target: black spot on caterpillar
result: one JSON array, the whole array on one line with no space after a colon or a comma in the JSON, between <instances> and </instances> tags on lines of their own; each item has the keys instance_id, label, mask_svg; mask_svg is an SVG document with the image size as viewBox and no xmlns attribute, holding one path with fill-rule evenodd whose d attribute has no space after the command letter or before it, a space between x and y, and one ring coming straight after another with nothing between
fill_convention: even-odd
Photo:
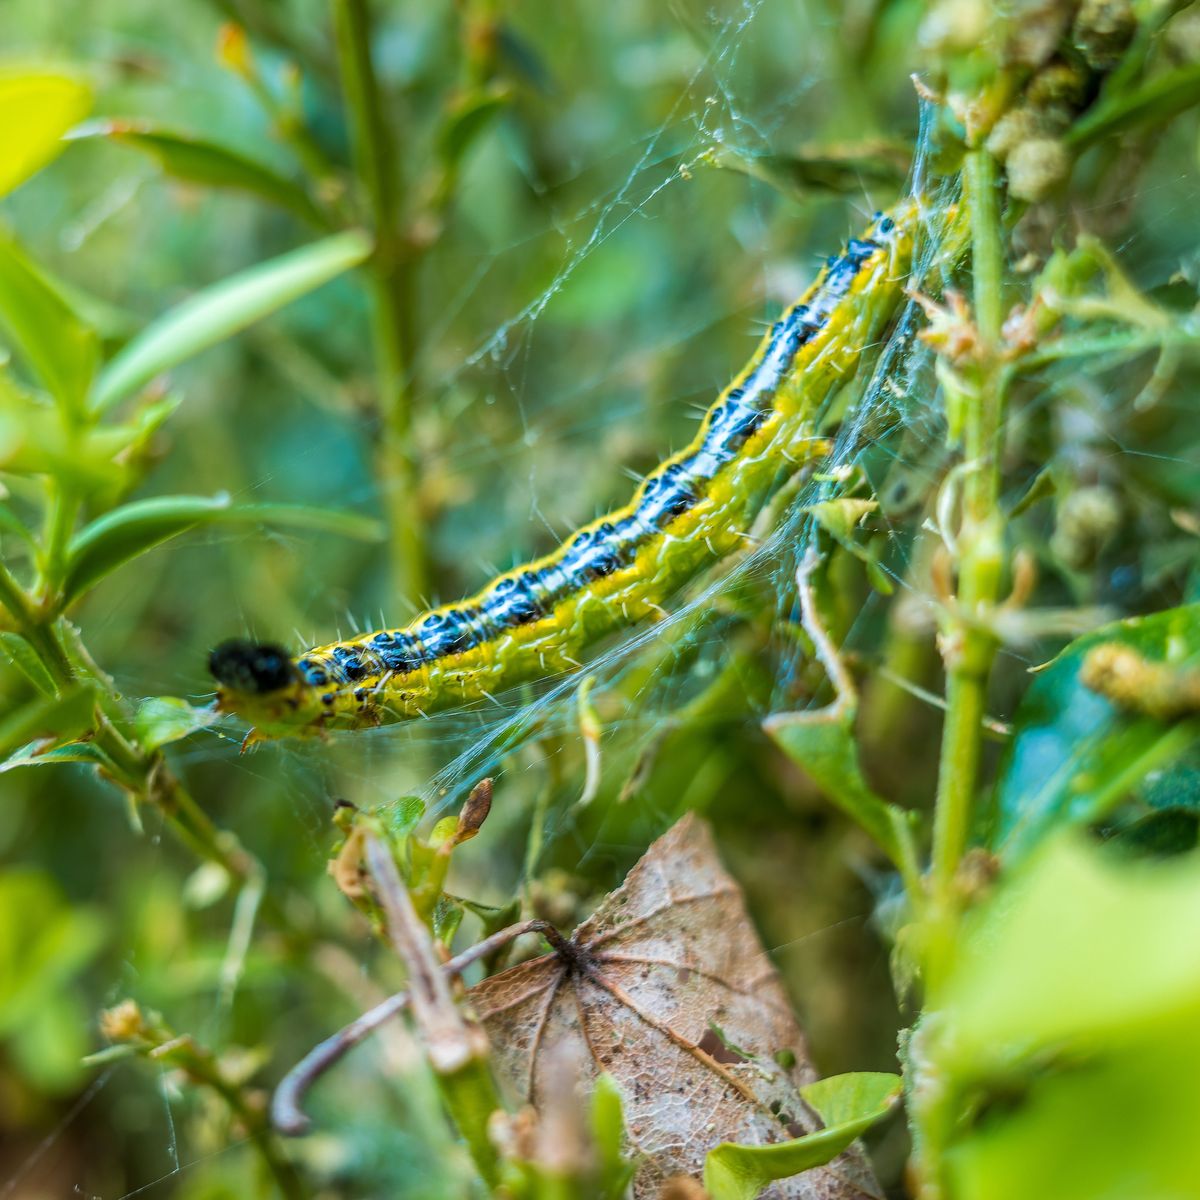
<instances>
[{"instance_id":1,"label":"black spot on caterpillar","mask_svg":"<svg viewBox=\"0 0 1200 1200\"><path fill-rule=\"evenodd\" d=\"M278 646L235 640L221 644L209 655L221 710L238 713L257 724L257 738L314 730L361 727L463 705L527 680L575 668L588 645L616 629L663 614L662 603L688 579L741 544L742 532L787 472L815 453L814 423L825 399L853 373L865 348L876 342L898 306L911 262L916 205L908 202L889 215L878 214L862 237L850 239L843 253L831 257L812 286L771 328L744 369L713 403L692 443L649 474L628 504L570 535L555 552L503 574L469 599L422 614L402 629L377 631L308 650L293 660Z\"/></svg>"}]
</instances>

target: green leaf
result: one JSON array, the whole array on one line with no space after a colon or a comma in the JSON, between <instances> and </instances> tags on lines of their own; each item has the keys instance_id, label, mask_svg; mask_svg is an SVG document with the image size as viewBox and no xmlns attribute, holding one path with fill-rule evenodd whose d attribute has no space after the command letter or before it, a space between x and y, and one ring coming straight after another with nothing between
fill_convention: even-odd
<instances>
[{"instance_id":1,"label":"green leaf","mask_svg":"<svg viewBox=\"0 0 1200 1200\"><path fill-rule=\"evenodd\" d=\"M883 1073L853 1073L825 1079L801 1089L802 1096L819 1112L827 1128L785 1142L764 1146L747 1146L724 1142L707 1153L704 1171L704 1186L713 1200L753 1200L767 1184L829 1162L893 1109L901 1094L901 1079L898 1075Z\"/></svg>"},{"instance_id":2,"label":"green leaf","mask_svg":"<svg viewBox=\"0 0 1200 1200\"><path fill-rule=\"evenodd\" d=\"M213 724L218 715L211 707L197 708L182 699L171 697L152 697L141 701L134 720L134 730L139 742L148 752L184 738L197 731Z\"/></svg>"},{"instance_id":3,"label":"green leaf","mask_svg":"<svg viewBox=\"0 0 1200 1200\"><path fill-rule=\"evenodd\" d=\"M817 503L806 506L803 511L809 514L842 545L860 557L865 553L855 539L853 534L868 514L877 510L879 506L876 500L846 497Z\"/></svg>"},{"instance_id":4,"label":"green leaf","mask_svg":"<svg viewBox=\"0 0 1200 1200\"><path fill-rule=\"evenodd\" d=\"M239 504L230 509L224 519L233 522L251 522L300 528L339 535L361 541L381 541L385 535L385 528L381 520L356 513L307 505L280 503Z\"/></svg>"},{"instance_id":5,"label":"green leaf","mask_svg":"<svg viewBox=\"0 0 1200 1200\"><path fill-rule=\"evenodd\" d=\"M0 631L0 646L11 663L45 696L55 696L56 689L50 676L33 647L24 637L17 633L9 631Z\"/></svg>"},{"instance_id":6,"label":"green leaf","mask_svg":"<svg viewBox=\"0 0 1200 1200\"><path fill-rule=\"evenodd\" d=\"M1065 136L1066 143L1077 153L1096 142L1136 125L1148 123L1162 124L1200 102L1200 65L1192 64L1158 76L1139 86L1104 98L1073 124Z\"/></svg>"},{"instance_id":7,"label":"green leaf","mask_svg":"<svg viewBox=\"0 0 1200 1200\"><path fill-rule=\"evenodd\" d=\"M379 536L379 522L358 515L299 505L273 504L233 505L226 494L213 497L167 496L132 502L90 523L73 540L68 551L62 602L65 607L119 566L192 528L217 523L266 523L327 531L367 540Z\"/></svg>"},{"instance_id":8,"label":"green leaf","mask_svg":"<svg viewBox=\"0 0 1200 1200\"><path fill-rule=\"evenodd\" d=\"M611 1074L603 1073L597 1077L591 1099L590 1124L597 1162L597 1192L601 1200L617 1200L626 1195L628 1186L636 1170L636 1165L623 1156L624 1124L622 1097L619 1087Z\"/></svg>"},{"instance_id":9,"label":"green leaf","mask_svg":"<svg viewBox=\"0 0 1200 1200\"><path fill-rule=\"evenodd\" d=\"M167 174L187 182L247 192L287 210L304 220L320 226L326 225L324 217L301 185L229 148L194 135L163 128L146 121L101 120L88 123L72 131L72 138L102 138L135 149L156 159Z\"/></svg>"},{"instance_id":10,"label":"green leaf","mask_svg":"<svg viewBox=\"0 0 1200 1200\"><path fill-rule=\"evenodd\" d=\"M946 1194L982 1200L1051 1195L1057 1200L1192 1195L1200 1172L1200 1146L1193 1132L1200 1095L1200 957L1193 953L1191 932L1200 926L1200 879L1194 854L1152 864L1133 862L1068 832L1051 839L1004 880L987 904L973 913L961 933L953 972L929 1003L936 1015L913 1040L920 1077L938 1082L933 1093L914 1092L913 1103L924 1106L922 1129L938 1143L950 1174Z\"/></svg>"},{"instance_id":11,"label":"green leaf","mask_svg":"<svg viewBox=\"0 0 1200 1200\"><path fill-rule=\"evenodd\" d=\"M495 84L470 91L456 103L448 114L438 136L437 147L439 156L447 167L454 168L478 138L512 100L512 90L504 84Z\"/></svg>"},{"instance_id":12,"label":"green leaf","mask_svg":"<svg viewBox=\"0 0 1200 1200\"><path fill-rule=\"evenodd\" d=\"M400 844L414 832L425 813L426 807L424 800L419 796L407 795L381 805L377 812L383 822L389 837L395 844Z\"/></svg>"},{"instance_id":13,"label":"green leaf","mask_svg":"<svg viewBox=\"0 0 1200 1200\"><path fill-rule=\"evenodd\" d=\"M915 879L917 870L912 848L912 816L877 795L863 776L859 760L855 730L857 704L843 700L818 711L774 714L763 722L763 728L782 750L811 777L828 799L862 827L908 879Z\"/></svg>"},{"instance_id":14,"label":"green leaf","mask_svg":"<svg viewBox=\"0 0 1200 1200\"><path fill-rule=\"evenodd\" d=\"M1123 827L1116 835L1117 843L1138 856L1165 857L1195 849L1200 842L1200 818L1194 808L1173 807L1158 811L1153 811Z\"/></svg>"},{"instance_id":15,"label":"green leaf","mask_svg":"<svg viewBox=\"0 0 1200 1200\"><path fill-rule=\"evenodd\" d=\"M91 105L92 93L89 84L79 77L63 73L7 69L0 73L0 143L5 148L0 160L0 196L6 195L59 154L63 148L62 134L85 116Z\"/></svg>"},{"instance_id":16,"label":"green leaf","mask_svg":"<svg viewBox=\"0 0 1200 1200\"><path fill-rule=\"evenodd\" d=\"M864 546L854 534L866 517L879 508L878 500L842 497L806 506L803 511L811 515L839 544L865 564L870 582L883 595L892 595L893 585L877 561L882 543L877 540L872 547Z\"/></svg>"},{"instance_id":17,"label":"green leaf","mask_svg":"<svg viewBox=\"0 0 1200 1200\"><path fill-rule=\"evenodd\" d=\"M98 352L98 340L95 332L82 321L62 295L10 237L0 231L0 321L31 368L66 413L76 417L83 412L85 397L96 367Z\"/></svg>"},{"instance_id":18,"label":"green leaf","mask_svg":"<svg viewBox=\"0 0 1200 1200\"><path fill-rule=\"evenodd\" d=\"M207 288L158 318L120 351L103 369L92 395L92 407L101 413L133 394L163 372L226 339L364 261L372 251L371 240L360 231L350 231L312 243L241 272Z\"/></svg>"},{"instance_id":19,"label":"green leaf","mask_svg":"<svg viewBox=\"0 0 1200 1200\"><path fill-rule=\"evenodd\" d=\"M45 741L60 742L70 739L91 728L94 720L94 696L90 687L78 686L67 691L60 697L43 697L13 711L0 720L0 770L9 768L6 760L14 751L26 749L28 743Z\"/></svg>"},{"instance_id":20,"label":"green leaf","mask_svg":"<svg viewBox=\"0 0 1200 1200\"><path fill-rule=\"evenodd\" d=\"M1038 473L1025 492L1009 511L1009 517L1014 518L1022 514L1041 500L1055 495L1058 489L1053 471L1049 468L1045 468Z\"/></svg>"},{"instance_id":21,"label":"green leaf","mask_svg":"<svg viewBox=\"0 0 1200 1200\"><path fill-rule=\"evenodd\" d=\"M92 742L71 742L46 750L43 742L37 741L21 747L0 764L0 773L22 767L71 764L77 763L101 768L111 775L118 775L118 769L109 756Z\"/></svg>"},{"instance_id":22,"label":"green leaf","mask_svg":"<svg viewBox=\"0 0 1200 1200\"><path fill-rule=\"evenodd\" d=\"M444 894L439 896L434 908L432 922L432 931L435 939L444 945L449 946L458 930L464 915L464 908L450 897Z\"/></svg>"},{"instance_id":23,"label":"green leaf","mask_svg":"<svg viewBox=\"0 0 1200 1200\"><path fill-rule=\"evenodd\" d=\"M1200 732L1196 717L1172 722L1126 709L1085 684L1083 674L1090 653L1099 646L1127 647L1150 664L1166 664L1178 672L1196 671L1200 664L1200 603L1143 617L1113 623L1074 641L1036 677L1016 712L1013 739L996 786L988 828L988 844L1011 865L1025 855L1056 827L1098 822L1137 791L1147 777L1169 765L1188 749Z\"/></svg>"},{"instance_id":24,"label":"green leaf","mask_svg":"<svg viewBox=\"0 0 1200 1200\"><path fill-rule=\"evenodd\" d=\"M804 1099L816 1109L826 1127L842 1125L861 1120L872 1112L878 1113L872 1120L877 1120L893 1108L902 1088L902 1078L897 1074L884 1072L853 1072L821 1079L801 1089Z\"/></svg>"},{"instance_id":25,"label":"green leaf","mask_svg":"<svg viewBox=\"0 0 1200 1200\"><path fill-rule=\"evenodd\" d=\"M64 607L116 568L156 546L206 521L229 512L232 504L227 494L213 497L169 496L133 502L112 511L92 522L76 535L69 547L63 591Z\"/></svg>"},{"instance_id":26,"label":"green leaf","mask_svg":"<svg viewBox=\"0 0 1200 1200\"><path fill-rule=\"evenodd\" d=\"M1037 1046L1083 1041L1101 1046L1117 1035L1132 1036L1157 1013L1200 1004L1200 957L1184 952L1185 932L1200 927L1200 878L1190 857L1163 863L1131 863L1068 832L1052 839L1013 876L1010 885L968 925L946 995L938 998L954 1012L955 1045L951 1051L956 1073L982 1074L1007 1070L1013 1056L1026 1057Z\"/></svg>"},{"instance_id":27,"label":"green leaf","mask_svg":"<svg viewBox=\"0 0 1200 1200\"><path fill-rule=\"evenodd\" d=\"M176 409L182 397L174 395L141 407L128 422L99 424L83 430L68 428L54 408L0 381L0 469L19 475L52 475L72 491L86 496L100 489L127 486L132 470L130 461Z\"/></svg>"}]
</instances>

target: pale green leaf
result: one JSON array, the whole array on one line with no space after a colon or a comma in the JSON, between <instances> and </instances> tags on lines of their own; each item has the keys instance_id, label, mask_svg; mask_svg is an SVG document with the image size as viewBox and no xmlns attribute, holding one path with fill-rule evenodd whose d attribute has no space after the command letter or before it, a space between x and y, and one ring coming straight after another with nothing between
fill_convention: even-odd
<instances>
[{"instance_id":1,"label":"pale green leaf","mask_svg":"<svg viewBox=\"0 0 1200 1200\"><path fill-rule=\"evenodd\" d=\"M845 700L816 711L774 714L763 722L763 728L782 750L813 779L824 795L861 826L909 880L914 879L917 870L912 850L912 827L915 817L880 797L870 786L861 770L855 733L856 704Z\"/></svg>"},{"instance_id":2,"label":"pale green leaf","mask_svg":"<svg viewBox=\"0 0 1200 1200\"><path fill-rule=\"evenodd\" d=\"M66 413L77 415L82 412L85 396L95 370L98 354L98 340L94 331L83 322L64 297L10 236L0 232L0 323L28 365Z\"/></svg>"},{"instance_id":3,"label":"pale green leaf","mask_svg":"<svg viewBox=\"0 0 1200 1200\"><path fill-rule=\"evenodd\" d=\"M603 1073L597 1077L592 1096L590 1118L590 1124L597 1162L598 1190L603 1200L617 1200L626 1195L628 1186L636 1170L635 1164L623 1155L624 1123L622 1098L619 1086L611 1074Z\"/></svg>"},{"instance_id":4,"label":"pale green leaf","mask_svg":"<svg viewBox=\"0 0 1200 1200\"><path fill-rule=\"evenodd\" d=\"M192 733L209 726L218 718L212 707L197 708L182 699L171 697L151 697L142 701L138 708L134 722L134 729L139 742L145 750L151 751L186 737Z\"/></svg>"},{"instance_id":5,"label":"pale green leaf","mask_svg":"<svg viewBox=\"0 0 1200 1200\"><path fill-rule=\"evenodd\" d=\"M0 773L23 767L71 764L80 764L99 767L111 775L116 776L119 770L109 756L91 741L74 741L46 750L44 741L33 741L13 752L0 765Z\"/></svg>"},{"instance_id":6,"label":"pale green leaf","mask_svg":"<svg viewBox=\"0 0 1200 1200\"><path fill-rule=\"evenodd\" d=\"M704 1185L712 1200L752 1200L772 1181L786 1178L829 1162L893 1109L901 1094L901 1079L898 1075L883 1073L853 1073L825 1079L801 1089L802 1096L820 1113L825 1128L788 1141L762 1146L722 1143L707 1154L704 1172Z\"/></svg>"},{"instance_id":7,"label":"pale green leaf","mask_svg":"<svg viewBox=\"0 0 1200 1200\"><path fill-rule=\"evenodd\" d=\"M138 391L158 375L221 342L364 261L372 251L371 239L359 231L350 231L312 243L238 273L207 288L158 318L122 349L102 371L92 395L92 407L101 413Z\"/></svg>"}]
</instances>

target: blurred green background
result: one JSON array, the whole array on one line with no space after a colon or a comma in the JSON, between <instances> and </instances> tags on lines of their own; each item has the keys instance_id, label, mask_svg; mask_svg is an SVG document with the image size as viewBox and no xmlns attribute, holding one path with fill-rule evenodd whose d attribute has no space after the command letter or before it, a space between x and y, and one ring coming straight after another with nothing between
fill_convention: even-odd
<instances>
[{"instance_id":1,"label":"blurred green background","mask_svg":"<svg viewBox=\"0 0 1200 1200\"><path fill-rule=\"evenodd\" d=\"M420 528L430 568L423 588L398 595L387 544L265 524L220 526L177 540L106 578L73 615L93 656L124 696L209 697L205 654L220 639L245 633L300 644L406 617L428 600L453 598L629 495L630 478L691 437L696 416L748 355L760 330L868 213L897 195L918 138L918 3L658 2L387 3L375 4L374 58L396 147L407 234L422 251L410 273L413 355L407 365ZM204 730L168 749L170 764L205 811L264 864L272 909L259 915L236 990L220 974L238 918L227 876L182 848L152 803L131 823L129 799L85 765L30 768L0 774L0 1197L267 1196L272 1187L223 1103L150 1062L84 1066L81 1057L101 1046L95 1015L128 996L217 1053L259 1090L398 976L325 874L336 797L367 806L414 791L448 805L474 778L455 762L489 720L471 716L322 743L271 745L241 756L236 726ZM808 695L805 677L783 683L759 645L738 664L735 692L648 741L693 693L678 682L689 662L613 720L602 798L585 816L566 815L582 785L581 751L565 710L505 760L486 832L455 858L454 890L489 904L504 904L519 886L534 806L550 828L533 900L570 924L683 809L708 810L791 989L823 1070L892 1068L896 1025L885 946L872 929L871 852L745 719L782 695ZM361 221L328 10L314 0L8 1L0 18L8 64L70 66L94 86L93 120L130 119L217 143L304 185L319 204ZM399 482L379 469L380 427L367 279L350 272L171 373L180 408L157 436L136 496L228 493L237 501L296 502L385 516ZM182 179L99 124L0 204L5 222L48 273L70 284L111 347L206 285L315 239L322 231L259 197ZM1049 601L1135 613L1187 595L1195 538L1168 515L1196 504L1197 422L1182 427L1175 399L1112 421L1140 380L1060 374L1022 410L1015 493L1049 463L1071 487L1102 483L1120 495L1119 527L1099 559L1043 582ZM315 1095L318 1132L293 1149L317 1193L431 1198L471 1194L469 1166L443 1126L415 1050L397 1034L361 1049ZM1200 276L1194 228L1196 129L1183 122L1166 136L1134 193L1095 196L1096 223L1135 211L1120 250L1136 281L1163 294ZM936 752L936 713L897 707L881 684L872 718L903 747L876 764L880 785L901 801L929 795ZM919 370L905 428L885 451L927 495L940 468L922 449L939 426ZM995 711L1010 716L1028 666L1062 642L1038 630L1002 664ZM841 629L877 647L887 624L858 574L845 583ZM921 514L909 505L883 539L902 573ZM29 684L0 670L0 709L23 703ZM750 583L751 603L773 612L774 582ZM937 686L931 640L911 668ZM1029 526L1046 555L1055 522L1044 514ZM3 534L5 560L22 569L20 544ZM711 669L721 632L696 657ZM474 103L478 123L451 120ZM229 23L247 32L247 61ZM634 800L614 806L632 776Z\"/></svg>"}]
</instances>

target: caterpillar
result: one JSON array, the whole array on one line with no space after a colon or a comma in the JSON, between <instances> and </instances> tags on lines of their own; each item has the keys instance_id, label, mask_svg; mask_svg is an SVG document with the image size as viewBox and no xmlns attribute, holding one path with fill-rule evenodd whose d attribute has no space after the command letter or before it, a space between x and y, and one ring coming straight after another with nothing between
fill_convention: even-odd
<instances>
[{"instance_id":1,"label":"caterpillar","mask_svg":"<svg viewBox=\"0 0 1200 1200\"><path fill-rule=\"evenodd\" d=\"M209 668L218 683L217 708L254 722L251 740L335 728L362 728L479 701L520 682L577 669L588 646L619 628L665 615L663 605L682 584L744 543L746 527L784 477L822 452L815 428L825 400L850 377L897 309L912 260L916 205L909 201L888 214L877 214L866 230L826 262L812 286L772 326L745 367L713 402L692 442L647 475L628 504L578 529L550 554L501 574L470 598L426 612L405 625L309 649L294 658L283 647L236 638L219 644L209 655Z\"/></svg>"}]
</instances>

